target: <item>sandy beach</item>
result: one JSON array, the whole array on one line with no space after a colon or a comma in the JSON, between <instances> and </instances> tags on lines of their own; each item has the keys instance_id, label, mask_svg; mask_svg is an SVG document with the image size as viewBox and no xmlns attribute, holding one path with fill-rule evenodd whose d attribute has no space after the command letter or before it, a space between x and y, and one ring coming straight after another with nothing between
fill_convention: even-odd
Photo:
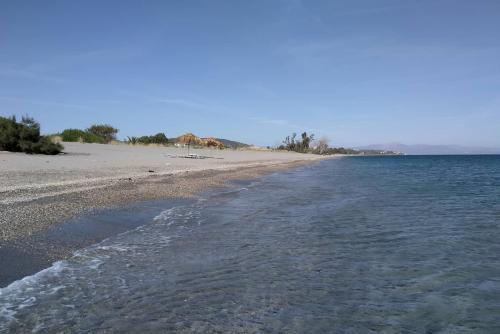
<instances>
[{"instance_id":1,"label":"sandy beach","mask_svg":"<svg viewBox=\"0 0 500 334\"><path fill-rule=\"evenodd\" d=\"M284 152L191 149L189 153L207 157L203 159L189 159L179 157L187 154L187 148L147 147L141 146L64 143L66 154L54 156L32 155L17 153L0 152L0 240L9 240L29 235L69 218L83 211L140 201L176 197L188 197L208 187L221 185L228 179L253 177L270 171L302 164L321 159L319 156Z\"/></svg>"}]
</instances>

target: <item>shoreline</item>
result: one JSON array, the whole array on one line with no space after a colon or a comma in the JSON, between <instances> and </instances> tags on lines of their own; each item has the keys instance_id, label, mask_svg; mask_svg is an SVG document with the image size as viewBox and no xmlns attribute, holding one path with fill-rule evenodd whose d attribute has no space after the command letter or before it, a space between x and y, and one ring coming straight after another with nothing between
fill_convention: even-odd
<instances>
[{"instance_id":1,"label":"shoreline","mask_svg":"<svg viewBox=\"0 0 500 334\"><path fill-rule=\"evenodd\" d=\"M47 156L5 153L0 155L0 242L25 237L87 211L122 205L135 202L171 198L186 198L209 187L222 185L226 180L257 176L265 173L322 160L325 157L291 153L235 151L197 150L193 152L210 158L204 159L183 159L174 157L183 153L183 149L151 147L135 147L112 145L65 143L67 154L60 156Z\"/></svg>"},{"instance_id":2,"label":"shoreline","mask_svg":"<svg viewBox=\"0 0 500 334\"><path fill-rule=\"evenodd\" d=\"M183 199L166 199L158 201L146 201L109 208L98 209L80 214L61 223L35 233L12 240L0 242L0 266L9 270L0 271L0 289L5 287L16 281L33 275L51 266L56 262L70 258L79 250L98 243L106 239L131 230L151 222L156 215L175 206L188 204L191 200Z\"/></svg>"},{"instance_id":3,"label":"shoreline","mask_svg":"<svg viewBox=\"0 0 500 334\"><path fill-rule=\"evenodd\" d=\"M33 274L50 266L53 262L70 257L74 251L99 242L104 239L148 223L156 215L175 203L186 203L204 191L231 186L230 182L237 182L254 179L271 173L309 165L324 159L307 159L282 162L256 162L230 167L226 166L192 171L180 171L172 173L152 174L133 178L118 176L112 181L99 179L102 184L98 187L77 187L75 182L66 185L26 186L14 190L15 198L7 196L12 190L4 190L1 205L0 222L2 227L0 237L0 267L8 269L0 273L0 287L4 287L17 280Z\"/></svg>"},{"instance_id":4,"label":"shoreline","mask_svg":"<svg viewBox=\"0 0 500 334\"><path fill-rule=\"evenodd\" d=\"M159 175L152 174L144 177L131 178L127 177L110 182L103 180L104 184L98 186L78 187L73 185L57 186L57 190L50 186L38 188L42 191L33 195L33 189L16 189L14 198L10 197L10 192L4 192L4 197L0 203L2 210L0 214L0 242L7 241L29 236L80 214L94 210L110 208L144 201L161 200L176 198L191 198L197 193L215 187L224 186L225 182L237 179L252 178L277 171L307 165L313 162L305 160L270 165L266 164L236 167L231 169L210 169L198 171L189 171Z\"/></svg>"}]
</instances>

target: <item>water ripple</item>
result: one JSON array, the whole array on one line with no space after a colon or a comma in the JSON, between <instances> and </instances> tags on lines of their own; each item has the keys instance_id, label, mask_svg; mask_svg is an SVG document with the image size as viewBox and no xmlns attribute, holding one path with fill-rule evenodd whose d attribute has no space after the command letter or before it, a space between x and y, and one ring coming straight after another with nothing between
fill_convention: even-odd
<instances>
[{"instance_id":1,"label":"water ripple","mask_svg":"<svg viewBox=\"0 0 500 334\"><path fill-rule=\"evenodd\" d=\"M164 211L148 224L77 252L72 258L0 290L0 331L44 333L104 332L249 333L321 333L330 332L353 333L463 333L500 332L500 243L500 157L385 157L381 158L349 158L325 162L316 166L273 175L243 188L211 194L196 203Z\"/></svg>"}]
</instances>

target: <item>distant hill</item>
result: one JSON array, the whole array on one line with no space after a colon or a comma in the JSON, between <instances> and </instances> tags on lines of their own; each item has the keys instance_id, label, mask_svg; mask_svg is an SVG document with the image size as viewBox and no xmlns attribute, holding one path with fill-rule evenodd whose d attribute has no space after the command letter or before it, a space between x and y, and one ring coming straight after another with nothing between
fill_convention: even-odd
<instances>
[{"instance_id":1,"label":"distant hill","mask_svg":"<svg viewBox=\"0 0 500 334\"><path fill-rule=\"evenodd\" d=\"M243 148L249 147L251 145L243 143L226 139L219 138L215 138L219 141L223 143L226 147L234 149Z\"/></svg>"},{"instance_id":2,"label":"distant hill","mask_svg":"<svg viewBox=\"0 0 500 334\"><path fill-rule=\"evenodd\" d=\"M359 147L356 149L366 150L388 150L413 155L434 155L473 154L500 154L500 148L471 147L456 145L428 145L424 144L408 145L397 143L388 143L386 144L376 144Z\"/></svg>"}]
</instances>

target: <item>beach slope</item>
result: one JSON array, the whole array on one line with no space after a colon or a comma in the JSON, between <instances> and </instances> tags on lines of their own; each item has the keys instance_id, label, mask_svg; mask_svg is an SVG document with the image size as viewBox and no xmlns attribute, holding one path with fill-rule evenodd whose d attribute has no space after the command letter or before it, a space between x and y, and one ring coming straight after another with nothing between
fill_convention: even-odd
<instances>
[{"instance_id":1,"label":"beach slope","mask_svg":"<svg viewBox=\"0 0 500 334\"><path fill-rule=\"evenodd\" d=\"M54 156L30 155L19 153L0 152L0 240L9 240L29 235L61 222L86 210L116 206L139 201L191 196L195 193L212 186L219 186L229 179L254 177L267 172L309 163L323 158L316 155L268 151L191 149L189 153L206 158L202 159L183 158L189 152L184 148L64 143L65 154Z\"/></svg>"}]
</instances>

